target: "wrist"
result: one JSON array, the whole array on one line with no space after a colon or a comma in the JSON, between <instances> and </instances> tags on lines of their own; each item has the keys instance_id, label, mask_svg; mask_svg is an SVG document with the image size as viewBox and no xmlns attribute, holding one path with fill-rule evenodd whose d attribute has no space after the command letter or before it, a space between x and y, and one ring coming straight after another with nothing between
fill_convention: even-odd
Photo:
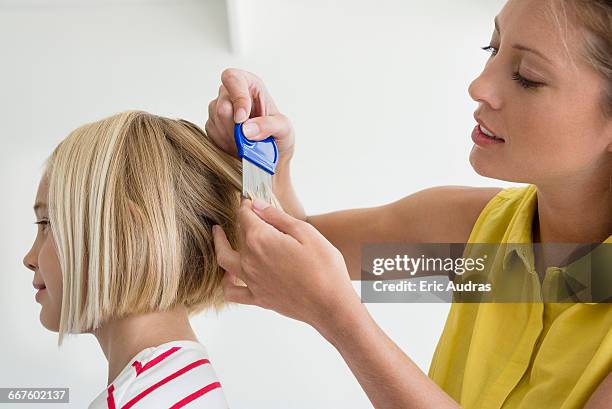
<instances>
[{"instance_id":1,"label":"wrist","mask_svg":"<svg viewBox=\"0 0 612 409\"><path fill-rule=\"evenodd\" d=\"M358 331L367 324L370 318L369 313L355 292L353 290L352 295L348 295L345 299L341 299L336 305L330 307L313 326L319 333L333 345L337 347L345 340L350 340L355 332Z\"/></svg>"},{"instance_id":2,"label":"wrist","mask_svg":"<svg viewBox=\"0 0 612 409\"><path fill-rule=\"evenodd\" d=\"M293 192L293 188L291 178L291 158L283 156L279 160L276 166L274 176L272 179L272 187L273 191L277 197L282 198L286 197Z\"/></svg>"},{"instance_id":3,"label":"wrist","mask_svg":"<svg viewBox=\"0 0 612 409\"><path fill-rule=\"evenodd\" d=\"M284 153L279 157L278 162L276 166L275 174L278 173L284 173L289 171L292 158L293 158L293 152L289 153Z\"/></svg>"}]
</instances>

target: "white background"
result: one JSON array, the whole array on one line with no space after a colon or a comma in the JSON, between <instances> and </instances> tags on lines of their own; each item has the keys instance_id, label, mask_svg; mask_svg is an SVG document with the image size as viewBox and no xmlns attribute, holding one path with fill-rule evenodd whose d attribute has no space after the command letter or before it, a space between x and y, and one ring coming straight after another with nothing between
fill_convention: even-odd
<instances>
[{"instance_id":1,"label":"white background","mask_svg":"<svg viewBox=\"0 0 612 409\"><path fill-rule=\"evenodd\" d=\"M468 163L476 103L469 98L467 86L480 72L488 55L478 48L489 43L494 17L502 8L502 0L363 1L241 0L242 54L231 52L224 1L0 1L0 153L2 236L0 240L1 293L0 387L70 387L71 408L84 408L106 385L107 363L93 335L70 336L59 350L55 336L40 325L31 282L33 274L21 263L35 236L33 203L43 161L57 143L77 126L126 109L142 109L165 116L186 118L204 126L208 101L216 96L222 69L229 66L245 68L263 77L281 110L293 120L298 138L293 174L296 188L308 213L382 204L435 185L510 186L514 184L478 176ZM257 308L238 306L219 314L196 315L191 322L207 349L232 408L365 408L372 407L337 352L308 326ZM426 372L450 305L436 304L369 304L368 308L383 329Z\"/></svg>"}]
</instances>

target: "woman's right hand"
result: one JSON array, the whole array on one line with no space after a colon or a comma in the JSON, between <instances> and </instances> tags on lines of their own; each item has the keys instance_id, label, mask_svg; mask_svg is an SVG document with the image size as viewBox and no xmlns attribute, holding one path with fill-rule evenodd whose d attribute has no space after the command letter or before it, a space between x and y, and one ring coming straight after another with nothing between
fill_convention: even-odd
<instances>
[{"instance_id":1,"label":"woman's right hand","mask_svg":"<svg viewBox=\"0 0 612 409\"><path fill-rule=\"evenodd\" d=\"M279 162L287 163L293 156L295 139L293 127L288 118L280 113L273 100L259 77L247 71L233 68L223 70L221 77L222 84L219 89L219 95L210 102L208 108L209 116L204 127L207 135L213 139L217 145L230 154L236 155L237 151L234 139L234 124L243 122L243 133L249 140L258 141L274 135L279 151Z\"/></svg>"}]
</instances>

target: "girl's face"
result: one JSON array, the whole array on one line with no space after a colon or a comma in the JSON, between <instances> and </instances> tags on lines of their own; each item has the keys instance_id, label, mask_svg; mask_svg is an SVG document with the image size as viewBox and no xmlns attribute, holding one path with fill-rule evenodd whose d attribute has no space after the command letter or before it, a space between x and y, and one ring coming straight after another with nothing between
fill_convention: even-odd
<instances>
[{"instance_id":1,"label":"girl's face","mask_svg":"<svg viewBox=\"0 0 612 409\"><path fill-rule=\"evenodd\" d=\"M557 23L550 11L551 2L539 0L509 0L497 18L489 49L491 53L483 71L470 85L469 94L479 105L474 115L478 122L505 142L483 145L475 144L470 154L470 162L478 174L497 179L524 183L565 185L584 182L612 174L612 121L604 117L600 103L605 82L580 54L583 43L580 32L572 26L571 16L566 27L563 17ZM562 30L567 27L565 48Z\"/></svg>"},{"instance_id":2,"label":"girl's face","mask_svg":"<svg viewBox=\"0 0 612 409\"><path fill-rule=\"evenodd\" d=\"M23 260L25 266L34 272L33 283L34 288L38 290L35 296L37 302L41 304L40 320L44 327L52 331L58 331L59 327L62 298L62 275L54 241L49 224L49 219L47 206L48 186L48 179L43 175L38 188L34 210L37 222L37 234L32 247Z\"/></svg>"}]
</instances>

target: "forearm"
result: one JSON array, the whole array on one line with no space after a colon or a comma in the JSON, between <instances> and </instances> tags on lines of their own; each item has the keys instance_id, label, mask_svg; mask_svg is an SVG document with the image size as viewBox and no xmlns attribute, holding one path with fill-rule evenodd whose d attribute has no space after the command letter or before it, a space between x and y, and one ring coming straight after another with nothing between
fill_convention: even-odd
<instances>
[{"instance_id":1,"label":"forearm","mask_svg":"<svg viewBox=\"0 0 612 409\"><path fill-rule=\"evenodd\" d=\"M416 364L386 335L374 321L363 304L355 297L356 301L350 309L346 308L330 321L336 323L319 325L317 329L339 352L366 393L374 407L378 409L388 409L433 408L431 409L460 408L454 401L418 368Z\"/></svg>"},{"instance_id":2,"label":"forearm","mask_svg":"<svg viewBox=\"0 0 612 409\"><path fill-rule=\"evenodd\" d=\"M346 210L311 216L306 214L298 198L291 181L290 157L279 159L273 179L273 191L284 211L293 217L309 223L315 227L329 241L342 252L352 280L360 280L360 260L361 242L368 240L376 240L376 235L372 230L376 225L371 217L367 217L371 209L364 209Z\"/></svg>"},{"instance_id":3,"label":"forearm","mask_svg":"<svg viewBox=\"0 0 612 409\"><path fill-rule=\"evenodd\" d=\"M284 211L293 217L304 221L307 217L294 189L291 180L290 168L291 158L285 158L280 159L277 165L274 177L273 178L273 191L276 197L282 205Z\"/></svg>"}]
</instances>

